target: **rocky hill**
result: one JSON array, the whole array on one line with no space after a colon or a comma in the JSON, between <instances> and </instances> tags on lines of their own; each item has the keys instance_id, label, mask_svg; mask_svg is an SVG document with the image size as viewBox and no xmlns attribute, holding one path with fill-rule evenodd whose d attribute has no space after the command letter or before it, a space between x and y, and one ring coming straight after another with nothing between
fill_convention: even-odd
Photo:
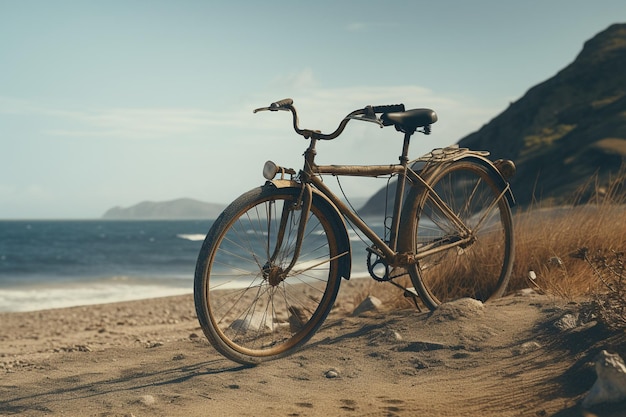
<instances>
[{"instance_id":1,"label":"rocky hill","mask_svg":"<svg viewBox=\"0 0 626 417\"><path fill-rule=\"evenodd\" d=\"M586 42L576 59L553 77L533 87L521 98L479 130L461 139L458 145L477 150L490 150L492 159L506 158L513 160L517 166L517 174L510 182L519 205L526 206L537 200L557 204L571 202L580 189L596 173L601 184L617 172L626 158L626 24L615 24ZM384 206L384 193L379 192L363 208L364 214L372 214Z\"/></svg>"},{"instance_id":2,"label":"rocky hill","mask_svg":"<svg viewBox=\"0 0 626 417\"><path fill-rule=\"evenodd\" d=\"M187 198L183 198L164 202L154 202L146 201L127 208L115 207L108 210L102 217L103 219L116 220L146 220L169 219L213 219L218 217L225 207L224 205L207 203Z\"/></svg>"}]
</instances>

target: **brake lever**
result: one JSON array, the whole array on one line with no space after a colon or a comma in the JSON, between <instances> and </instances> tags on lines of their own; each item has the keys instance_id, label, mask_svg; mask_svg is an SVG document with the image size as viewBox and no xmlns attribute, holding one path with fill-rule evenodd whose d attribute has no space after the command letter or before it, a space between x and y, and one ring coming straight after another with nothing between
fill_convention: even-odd
<instances>
[{"instance_id":1,"label":"brake lever","mask_svg":"<svg viewBox=\"0 0 626 417\"><path fill-rule=\"evenodd\" d=\"M270 106L268 107L263 107L253 110L253 113L256 113L262 111L280 111L278 110L286 111L290 111L290 109L288 108L280 107Z\"/></svg>"},{"instance_id":2,"label":"brake lever","mask_svg":"<svg viewBox=\"0 0 626 417\"><path fill-rule=\"evenodd\" d=\"M381 128L385 126L384 125L380 118L376 116L376 114L372 106L368 105L363 109L363 113L349 115L343 120L359 120L366 121L378 124Z\"/></svg>"},{"instance_id":3,"label":"brake lever","mask_svg":"<svg viewBox=\"0 0 626 417\"><path fill-rule=\"evenodd\" d=\"M376 124L383 128L384 126L383 122L377 117L372 118L367 116L368 115L352 115L354 116L349 116L343 119L346 120L357 120L371 122Z\"/></svg>"},{"instance_id":4,"label":"brake lever","mask_svg":"<svg viewBox=\"0 0 626 417\"><path fill-rule=\"evenodd\" d=\"M258 108L253 111L253 113L256 113L260 111L277 111L282 110L287 111L291 111L291 107L293 104L293 100L289 98L281 100L272 103L269 105L271 106Z\"/></svg>"}]
</instances>

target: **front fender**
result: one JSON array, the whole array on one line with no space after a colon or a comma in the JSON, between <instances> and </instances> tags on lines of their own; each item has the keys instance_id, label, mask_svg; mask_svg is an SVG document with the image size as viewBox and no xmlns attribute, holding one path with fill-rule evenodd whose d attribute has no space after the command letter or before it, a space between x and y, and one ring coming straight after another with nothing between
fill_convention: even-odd
<instances>
[{"instance_id":1,"label":"front fender","mask_svg":"<svg viewBox=\"0 0 626 417\"><path fill-rule=\"evenodd\" d=\"M312 204L320 209L330 223L336 235L338 253L347 253L347 255L339 257L339 272L342 277L346 279L350 279L351 269L351 246L346 224L344 219L334 204L323 194L318 190L312 187ZM303 184L293 180L281 179L275 179L273 180L268 180L263 187L271 187L279 189L292 188L300 191Z\"/></svg>"},{"instance_id":2,"label":"front fender","mask_svg":"<svg viewBox=\"0 0 626 417\"><path fill-rule=\"evenodd\" d=\"M271 179L273 180L268 180L263 187L273 187L281 189L286 188L301 188L303 184L294 180L282 179Z\"/></svg>"}]
</instances>

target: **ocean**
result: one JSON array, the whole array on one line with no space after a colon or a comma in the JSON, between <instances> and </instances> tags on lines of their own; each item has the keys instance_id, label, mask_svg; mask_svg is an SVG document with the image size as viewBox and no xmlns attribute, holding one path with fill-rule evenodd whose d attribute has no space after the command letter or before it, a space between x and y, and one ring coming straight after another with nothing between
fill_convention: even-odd
<instances>
[{"instance_id":1,"label":"ocean","mask_svg":"<svg viewBox=\"0 0 626 417\"><path fill-rule=\"evenodd\" d=\"M18 312L142 299L193 293L193 283L196 260L203 241L212 224L213 220L133 221L94 220L67 221L22 220L18 221L0 221L0 312ZM352 276L367 276L365 257L365 246L350 229L353 253Z\"/></svg>"},{"instance_id":2,"label":"ocean","mask_svg":"<svg viewBox=\"0 0 626 417\"><path fill-rule=\"evenodd\" d=\"M83 221L0 221L0 312L26 311L131 300L192 293L195 264L202 242L213 221L208 220L196 221L132 221L87 220Z\"/></svg>"}]
</instances>

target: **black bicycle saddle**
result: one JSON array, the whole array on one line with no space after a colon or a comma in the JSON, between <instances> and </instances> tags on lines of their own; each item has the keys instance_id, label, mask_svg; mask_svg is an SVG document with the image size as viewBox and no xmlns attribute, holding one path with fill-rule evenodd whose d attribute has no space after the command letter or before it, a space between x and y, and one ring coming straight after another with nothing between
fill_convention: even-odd
<instances>
[{"instance_id":1,"label":"black bicycle saddle","mask_svg":"<svg viewBox=\"0 0 626 417\"><path fill-rule=\"evenodd\" d=\"M414 109L403 112L391 113L385 113L381 115L381 120L385 126L394 125L397 130L405 132L413 132L420 127L425 127L435 123L438 119L436 112L430 109L422 108L418 109Z\"/></svg>"}]
</instances>

